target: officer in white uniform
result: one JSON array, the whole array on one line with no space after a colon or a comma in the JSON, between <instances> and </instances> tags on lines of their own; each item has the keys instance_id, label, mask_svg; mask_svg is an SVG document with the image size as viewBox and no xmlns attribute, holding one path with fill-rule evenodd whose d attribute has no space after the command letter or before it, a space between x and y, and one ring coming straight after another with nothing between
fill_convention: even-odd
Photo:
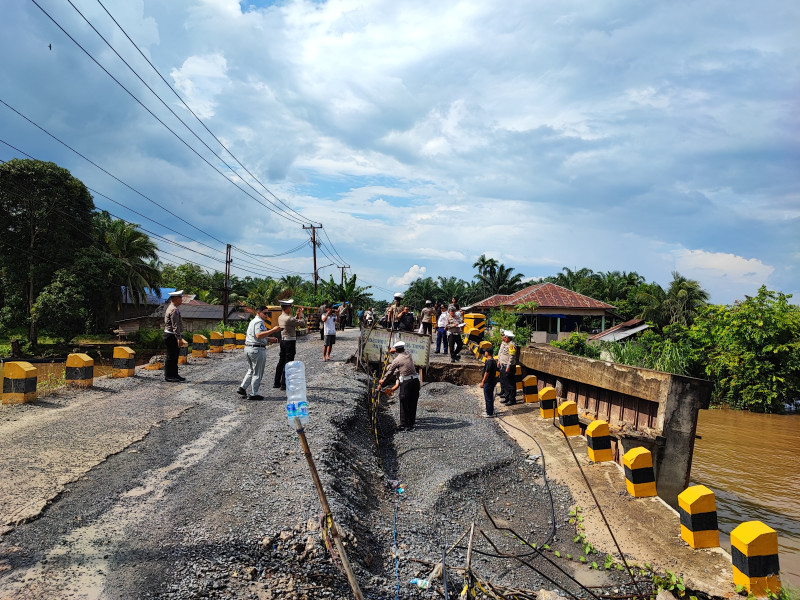
<instances>
[{"instance_id":1,"label":"officer in white uniform","mask_svg":"<svg viewBox=\"0 0 800 600\"><path fill-rule=\"evenodd\" d=\"M269 309L265 306L260 306L255 317L248 324L245 341L245 355L249 368L237 392L240 396L245 396L250 400L260 400L264 398L258 392L265 368L266 358L266 349L267 341L277 342L277 338L271 336L281 330L279 325L268 330L264 321L269 319Z\"/></svg>"}]
</instances>

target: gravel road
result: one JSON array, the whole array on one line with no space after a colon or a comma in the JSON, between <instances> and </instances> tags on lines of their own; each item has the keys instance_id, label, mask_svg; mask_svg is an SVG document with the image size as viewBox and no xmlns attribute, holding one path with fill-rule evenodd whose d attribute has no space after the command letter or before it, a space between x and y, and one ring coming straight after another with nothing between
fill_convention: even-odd
<instances>
[{"instance_id":1,"label":"gravel road","mask_svg":"<svg viewBox=\"0 0 800 600\"><path fill-rule=\"evenodd\" d=\"M333 564L319 532L320 506L297 436L285 420L284 393L270 386L278 349L270 347L262 401L243 401L235 392L246 365L240 352L212 355L181 368L186 384L166 384L159 373L137 369L135 379L98 379L94 390L65 390L29 405L1 409L0 436L6 443L0 463L6 476L0 487L0 598L161 598L352 598L346 578ZM521 535L540 544L556 534L547 553L581 554L567 515L573 500L566 486L551 485L554 513L539 459L529 457L501 431L496 420L480 418L482 399L477 388L434 382L423 385L415 431L396 432L397 404L386 399L379 419L380 443L376 446L367 409L367 376L344 361L356 352L358 331L339 333L331 362L321 362L321 343L316 335L299 339L297 359L306 363L311 418L306 435L365 598L441 598L442 579L428 578L434 563L441 561L442 548L454 546L446 561L452 598L460 592L467 540L457 541L476 523L471 567L478 581L533 590L562 586L582 598L586 591L542 558L527 557L542 575L510 558L496 557L487 537L504 553L526 553L526 547L491 526L483 507ZM584 585L606 585L609 593L626 593L621 575L596 572L572 561L553 561ZM409 583L413 577L431 579L432 589L423 590Z\"/></svg>"}]
</instances>

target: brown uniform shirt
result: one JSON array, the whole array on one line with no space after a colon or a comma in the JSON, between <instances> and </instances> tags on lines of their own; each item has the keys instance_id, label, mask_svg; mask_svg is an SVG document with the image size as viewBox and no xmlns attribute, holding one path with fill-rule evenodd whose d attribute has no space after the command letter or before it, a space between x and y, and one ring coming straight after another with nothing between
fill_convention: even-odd
<instances>
[{"instance_id":1,"label":"brown uniform shirt","mask_svg":"<svg viewBox=\"0 0 800 600\"><path fill-rule=\"evenodd\" d=\"M182 318L179 310L177 306L171 302L166 309L164 317L165 327L164 331L167 333L173 333L180 338L183 332Z\"/></svg>"},{"instance_id":2,"label":"brown uniform shirt","mask_svg":"<svg viewBox=\"0 0 800 600\"><path fill-rule=\"evenodd\" d=\"M288 340L296 340L296 328L305 321L289 315L282 312L278 319L278 326L282 327L281 335L281 339L285 341Z\"/></svg>"},{"instance_id":3,"label":"brown uniform shirt","mask_svg":"<svg viewBox=\"0 0 800 600\"><path fill-rule=\"evenodd\" d=\"M509 367L515 364L516 356L516 348L513 342L502 342L498 352L498 365L502 367Z\"/></svg>"},{"instance_id":4,"label":"brown uniform shirt","mask_svg":"<svg viewBox=\"0 0 800 600\"><path fill-rule=\"evenodd\" d=\"M405 352L397 353L394 359L387 369L385 375L387 377L391 374L396 372L397 376L403 376L403 377L416 374L416 367L410 353L403 351Z\"/></svg>"}]
</instances>

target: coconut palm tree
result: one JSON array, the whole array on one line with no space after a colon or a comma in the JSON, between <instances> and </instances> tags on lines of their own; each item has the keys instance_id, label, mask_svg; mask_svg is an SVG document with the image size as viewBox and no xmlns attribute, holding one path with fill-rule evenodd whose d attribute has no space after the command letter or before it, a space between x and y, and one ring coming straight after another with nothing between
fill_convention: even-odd
<instances>
[{"instance_id":1,"label":"coconut palm tree","mask_svg":"<svg viewBox=\"0 0 800 600\"><path fill-rule=\"evenodd\" d=\"M128 296L137 305L145 299L148 289L156 293L160 293L161 270L158 262L157 245L143 232L137 226L118 219L108 221L104 225L103 238L109 252L118 262L121 269L122 279L121 284L126 288Z\"/></svg>"},{"instance_id":2,"label":"coconut palm tree","mask_svg":"<svg viewBox=\"0 0 800 600\"><path fill-rule=\"evenodd\" d=\"M667 308L670 318L670 323L678 323L687 327L691 325L696 317L707 304L709 299L709 294L698 281L689 279L675 271L671 273L673 277L667 291Z\"/></svg>"}]
</instances>

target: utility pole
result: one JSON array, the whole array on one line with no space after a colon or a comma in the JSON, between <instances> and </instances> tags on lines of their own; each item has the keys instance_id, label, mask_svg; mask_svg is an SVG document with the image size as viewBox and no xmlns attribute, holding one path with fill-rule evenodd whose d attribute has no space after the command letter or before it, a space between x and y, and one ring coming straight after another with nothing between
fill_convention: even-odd
<instances>
[{"instance_id":1,"label":"utility pole","mask_svg":"<svg viewBox=\"0 0 800 600\"><path fill-rule=\"evenodd\" d=\"M230 266L232 261L231 256L231 244L227 244L226 249L225 276L223 291L223 324L227 324L227 319L229 307L230 276Z\"/></svg>"},{"instance_id":2,"label":"utility pole","mask_svg":"<svg viewBox=\"0 0 800 600\"><path fill-rule=\"evenodd\" d=\"M303 225L302 227L305 231L305 229L311 229L312 233L311 235L313 252L313 263L314 285L315 294L317 293L318 281L317 263L316 250L317 246L316 241L316 236L315 232L317 227L313 224L308 226Z\"/></svg>"},{"instance_id":3,"label":"utility pole","mask_svg":"<svg viewBox=\"0 0 800 600\"><path fill-rule=\"evenodd\" d=\"M341 277L341 286L344 287L344 270L351 267L349 265L345 265L341 267L337 267L340 268L342 270Z\"/></svg>"}]
</instances>

